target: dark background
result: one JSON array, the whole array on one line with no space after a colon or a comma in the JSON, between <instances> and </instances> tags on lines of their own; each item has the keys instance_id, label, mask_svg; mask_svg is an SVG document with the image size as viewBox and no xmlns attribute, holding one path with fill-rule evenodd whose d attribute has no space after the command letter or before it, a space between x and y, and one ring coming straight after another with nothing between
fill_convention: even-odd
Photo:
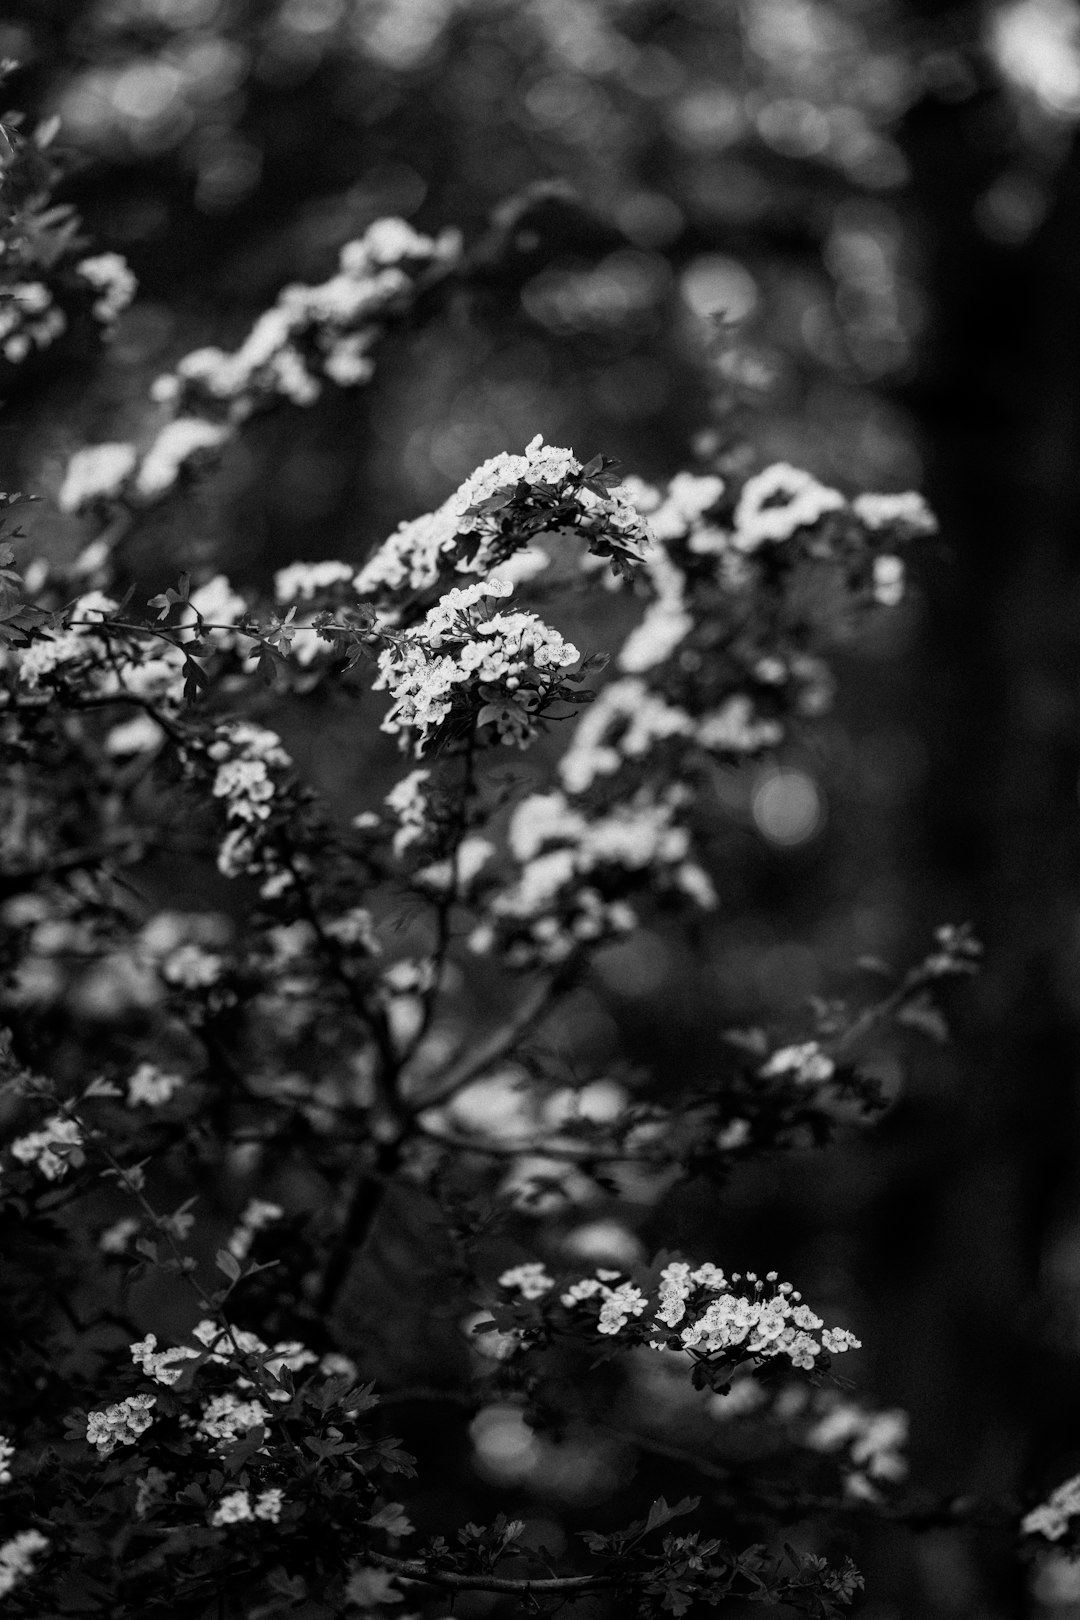
<instances>
[{"instance_id":1,"label":"dark background","mask_svg":"<svg viewBox=\"0 0 1080 1620\"><path fill-rule=\"evenodd\" d=\"M106 358L62 349L4 377L0 451L6 484L54 495L74 447L140 433L151 379L198 344L235 344L285 281L328 276L340 245L385 213L480 239L501 199L543 180L488 277L421 327L386 339L371 386L258 420L218 475L166 516L144 515L131 543L136 575L156 591L177 561L216 560L242 588L292 559L360 558L399 521L433 506L485 457L543 436L657 478L743 442L762 460L789 459L847 490L924 488L942 524L915 562L915 598L844 654L836 712L785 757L797 788L813 783L819 812L778 839L749 772L731 772L722 911L695 952L648 933L610 963L606 1009L632 1054L675 1073L728 1022L791 1017L862 954L904 962L938 922L972 919L988 950L985 973L955 1001L952 1055L910 1064L899 1103L877 1133L812 1160L746 1174L722 1209L691 1192L629 1217L645 1241L696 1245L717 1232L751 1264L791 1266L839 1303L869 1346L865 1377L880 1398L912 1412L912 1479L941 1493L1037 1493L1080 1465L1080 1222L1076 1058L1080 1000L1080 914L1077 907L1080 378L1080 20L1067 0L979 6L859 0L379 0L8 0L0 52L23 63L8 96L37 116L58 110L77 164L66 188L98 244L126 253L142 288ZM1080 1597L1025 1599L1001 1539L936 1532L863 1544L873 1618L1080 1614ZM71 556L84 534L45 503L33 516L35 545ZM308 763L333 796L348 789L316 736ZM711 316L721 308L738 322L724 336Z\"/></svg>"}]
</instances>

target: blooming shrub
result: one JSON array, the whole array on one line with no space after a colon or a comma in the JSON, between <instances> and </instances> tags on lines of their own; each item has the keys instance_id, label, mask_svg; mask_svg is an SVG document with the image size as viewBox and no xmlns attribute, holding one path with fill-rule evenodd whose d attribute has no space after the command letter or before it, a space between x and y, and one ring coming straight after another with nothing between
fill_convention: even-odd
<instances>
[{"instance_id":1,"label":"blooming shrub","mask_svg":"<svg viewBox=\"0 0 1080 1620\"><path fill-rule=\"evenodd\" d=\"M59 484L58 506L92 525L87 547L71 567L28 558L17 528L0 557L0 730L6 755L3 982L5 1126L0 1213L13 1255L5 1294L17 1331L4 1346L0 1587L8 1613L277 1617L426 1612L473 1591L529 1608L594 1596L611 1613L676 1614L748 1599L824 1617L843 1612L862 1582L851 1560L784 1543L782 1525L851 1506L900 1516L905 1415L850 1399L836 1363L861 1345L776 1274L733 1270L740 1256L657 1256L569 1271L528 1220L590 1188L658 1187L695 1176L721 1185L739 1161L809 1150L872 1121L888 1101L863 1056L868 1035L905 1021L935 1028L931 997L979 954L965 929L942 927L928 956L877 997L814 1004L800 1030L738 1032L724 1073L662 1094L606 1057L578 1054L570 1074L546 1044L604 950L653 917L685 930L723 901L710 795L716 767L764 756L829 710L834 647L902 598L905 551L934 525L918 495L846 495L783 463L740 474L703 467L656 486L539 439L487 462L434 512L404 522L360 568L332 559L285 567L266 601L203 567L142 601L125 574L123 512L169 499L227 450L257 410L308 406L323 387L359 388L377 363L379 336L421 296L469 272L457 236L426 238L391 218L346 247L329 282L286 288L235 353L200 348L155 385L161 419L150 442L78 449ZM378 1387L349 1309L376 1219L396 1194L420 1201L446 1255L438 1308L451 1325L460 1380L436 1392L478 1432L517 1436L499 1452L504 1485L524 1455L552 1470L597 1453L626 1388L654 1392L632 1443L650 1452L649 1406L699 1412L704 1443L674 1460L712 1494L629 1504L550 1558L505 1511L486 1524L433 1524L422 1470L384 1415L432 1392ZM108 251L68 260L46 210L49 139L16 137L6 172L4 358L15 365L62 334L66 298L107 329L133 291L123 264ZM340 691L355 695L367 747L396 738L397 776L342 819L292 761L286 715ZM243 894L242 929L215 913L157 907L135 880L154 851L180 849ZM785 1463L782 1478L726 1466L709 1438L745 1428ZM1073 1480L1022 1522L1026 1535L1063 1539L1076 1505ZM574 644L599 622L611 636L599 653ZM75 1053L62 1033L92 1023Z\"/></svg>"}]
</instances>

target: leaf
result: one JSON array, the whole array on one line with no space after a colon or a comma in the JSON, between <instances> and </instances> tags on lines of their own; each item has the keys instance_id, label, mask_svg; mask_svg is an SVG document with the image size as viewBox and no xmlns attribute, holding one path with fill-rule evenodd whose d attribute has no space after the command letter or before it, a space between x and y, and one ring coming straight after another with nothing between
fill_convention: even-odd
<instances>
[{"instance_id":1,"label":"leaf","mask_svg":"<svg viewBox=\"0 0 1080 1620\"><path fill-rule=\"evenodd\" d=\"M242 1275L242 1270L237 1258L227 1250L221 1248L215 1256L215 1264L220 1271L234 1283L238 1282Z\"/></svg>"},{"instance_id":2,"label":"leaf","mask_svg":"<svg viewBox=\"0 0 1080 1620\"><path fill-rule=\"evenodd\" d=\"M660 1526L670 1522L675 1518L685 1516L696 1511L700 1505L701 1497L687 1497L670 1507L662 1496L652 1503L645 1522L643 1533L647 1533Z\"/></svg>"}]
</instances>

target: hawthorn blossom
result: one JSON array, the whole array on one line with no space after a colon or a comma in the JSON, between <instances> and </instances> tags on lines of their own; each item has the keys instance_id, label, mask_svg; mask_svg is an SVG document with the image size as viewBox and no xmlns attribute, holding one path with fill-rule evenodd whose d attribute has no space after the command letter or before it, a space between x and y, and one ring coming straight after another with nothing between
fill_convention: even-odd
<instances>
[{"instance_id":1,"label":"hawthorn blossom","mask_svg":"<svg viewBox=\"0 0 1080 1620\"><path fill-rule=\"evenodd\" d=\"M0 1599L4 1598L21 1581L33 1574L36 1557L50 1545L47 1539L39 1530L31 1529L20 1532L0 1545Z\"/></svg>"},{"instance_id":2,"label":"hawthorn blossom","mask_svg":"<svg viewBox=\"0 0 1080 1620\"><path fill-rule=\"evenodd\" d=\"M514 587L492 578L463 590L452 589L438 601L417 629L409 631L379 654L377 689L388 689L394 701L380 728L398 736L419 755L437 735L456 703L477 703L477 724L495 723L501 741L523 743L535 734L536 724L531 711L516 699L525 677L538 677L537 691L551 691L557 683L557 671L579 661L579 651L533 614L522 612L481 617L477 608L484 597L507 597Z\"/></svg>"},{"instance_id":3,"label":"hawthorn blossom","mask_svg":"<svg viewBox=\"0 0 1080 1620\"><path fill-rule=\"evenodd\" d=\"M615 1272L600 1269L591 1277L583 1278L558 1294L560 1305L575 1314L588 1311L587 1319L596 1332L610 1337L622 1331L632 1317L651 1310L656 1329L667 1330L664 1337L650 1337L647 1342L656 1350L666 1350L675 1331L678 1346L699 1356L723 1355L730 1360L786 1358L797 1369L812 1370L822 1353L837 1355L859 1346L859 1341L845 1328L828 1329L790 1284L778 1282L775 1271L760 1279L753 1273L727 1275L710 1262L695 1268L676 1260L662 1269L654 1303L644 1291Z\"/></svg>"},{"instance_id":4,"label":"hawthorn blossom","mask_svg":"<svg viewBox=\"0 0 1080 1620\"><path fill-rule=\"evenodd\" d=\"M243 1489L234 1491L221 1498L210 1519L210 1523L214 1528L228 1524L260 1520L275 1523L279 1522L285 1494L281 1488L273 1487L261 1492L253 1498L251 1492Z\"/></svg>"},{"instance_id":5,"label":"hawthorn blossom","mask_svg":"<svg viewBox=\"0 0 1080 1620\"><path fill-rule=\"evenodd\" d=\"M819 1042L811 1041L779 1049L773 1053L759 1071L763 1078L788 1077L798 1084L807 1086L821 1084L831 1079L835 1072L835 1062L821 1048Z\"/></svg>"},{"instance_id":6,"label":"hawthorn blossom","mask_svg":"<svg viewBox=\"0 0 1080 1620\"><path fill-rule=\"evenodd\" d=\"M42 281L11 282L3 288L3 299L0 305L0 352L10 364L21 364L33 351L48 348L67 328L67 317L55 302L51 291Z\"/></svg>"},{"instance_id":7,"label":"hawthorn blossom","mask_svg":"<svg viewBox=\"0 0 1080 1620\"><path fill-rule=\"evenodd\" d=\"M787 541L799 528L811 526L829 512L841 510L847 504L841 494L820 484L810 473L786 463L775 463L748 479L741 492L734 517L733 545L741 552L755 552L763 543Z\"/></svg>"},{"instance_id":8,"label":"hawthorn blossom","mask_svg":"<svg viewBox=\"0 0 1080 1620\"><path fill-rule=\"evenodd\" d=\"M100 637L94 636L94 623L103 623L117 608L117 602L98 591L92 591L77 599L66 613L64 627L36 637L25 649L18 649L18 677L27 687L36 688L42 678L58 671L68 672L67 667L101 650L103 645Z\"/></svg>"},{"instance_id":9,"label":"hawthorn blossom","mask_svg":"<svg viewBox=\"0 0 1080 1620\"><path fill-rule=\"evenodd\" d=\"M898 528L909 534L934 534L937 529L937 523L923 496L915 491L895 494L868 493L857 495L852 502L852 511L872 532L887 528Z\"/></svg>"},{"instance_id":10,"label":"hawthorn blossom","mask_svg":"<svg viewBox=\"0 0 1080 1620\"><path fill-rule=\"evenodd\" d=\"M11 1483L12 1475L8 1465L15 1454L15 1445L4 1436L0 1434L0 1485Z\"/></svg>"},{"instance_id":11,"label":"hawthorn blossom","mask_svg":"<svg viewBox=\"0 0 1080 1620\"><path fill-rule=\"evenodd\" d=\"M520 455L502 453L484 463L435 511L405 522L375 552L354 579L354 587L360 596L382 598L427 590L455 572L482 576L504 565L529 545L534 535L519 531L503 532L481 508L505 491L508 503L516 498L519 485L532 492L540 484L562 495L557 529L581 527L601 558L612 545L626 558L640 561L650 544L650 531L644 518L619 489L602 496L576 483L582 465L570 450L545 445L538 434Z\"/></svg>"},{"instance_id":12,"label":"hawthorn blossom","mask_svg":"<svg viewBox=\"0 0 1080 1620\"><path fill-rule=\"evenodd\" d=\"M76 273L90 284L98 294L91 306L92 315L105 326L112 326L120 315L133 301L139 285L123 256L114 252L104 252L81 259L75 266Z\"/></svg>"},{"instance_id":13,"label":"hawthorn blossom","mask_svg":"<svg viewBox=\"0 0 1080 1620\"><path fill-rule=\"evenodd\" d=\"M531 1262L512 1267L502 1273L498 1279L499 1286L518 1292L525 1301L540 1298L554 1287L554 1281L546 1272L542 1262Z\"/></svg>"},{"instance_id":14,"label":"hawthorn blossom","mask_svg":"<svg viewBox=\"0 0 1080 1620\"><path fill-rule=\"evenodd\" d=\"M1026 1534L1038 1534L1053 1542L1059 1540L1066 1534L1071 1519L1080 1513L1080 1473L1068 1479L1055 1488L1047 1500L1028 1512L1021 1521L1021 1531Z\"/></svg>"},{"instance_id":15,"label":"hawthorn blossom","mask_svg":"<svg viewBox=\"0 0 1080 1620\"><path fill-rule=\"evenodd\" d=\"M230 429L222 423L214 423L197 416L181 416L165 424L141 459L134 482L135 493L145 502L150 503L160 499L171 490L184 470L199 456L219 448L231 435Z\"/></svg>"},{"instance_id":16,"label":"hawthorn blossom","mask_svg":"<svg viewBox=\"0 0 1080 1620\"><path fill-rule=\"evenodd\" d=\"M276 572L274 578L275 599L280 607L287 607L301 601L308 601L335 585L351 582L355 570L348 564L328 560L311 563L294 563Z\"/></svg>"},{"instance_id":17,"label":"hawthorn blossom","mask_svg":"<svg viewBox=\"0 0 1080 1620\"><path fill-rule=\"evenodd\" d=\"M119 442L104 442L75 451L68 462L57 500L60 510L67 513L78 513L94 503L115 500L120 496L136 467L138 458L134 444Z\"/></svg>"},{"instance_id":18,"label":"hawthorn blossom","mask_svg":"<svg viewBox=\"0 0 1080 1620\"><path fill-rule=\"evenodd\" d=\"M260 1400L253 1398L243 1399L233 1392L227 1391L212 1397L204 1406L202 1414L195 1427L195 1435L215 1442L218 1449L248 1434L252 1429L268 1426L271 1414Z\"/></svg>"},{"instance_id":19,"label":"hawthorn blossom","mask_svg":"<svg viewBox=\"0 0 1080 1620\"><path fill-rule=\"evenodd\" d=\"M37 1130L15 1139L10 1146L11 1154L21 1162L33 1165L50 1181L60 1180L71 1166L79 1167L84 1161L82 1129L76 1120L61 1114L54 1114Z\"/></svg>"},{"instance_id":20,"label":"hawthorn blossom","mask_svg":"<svg viewBox=\"0 0 1080 1620\"><path fill-rule=\"evenodd\" d=\"M266 1227L283 1218L284 1210L278 1204L253 1197L246 1205L234 1230L229 1238L226 1246L229 1253L239 1260L243 1260L250 1251L255 1235Z\"/></svg>"},{"instance_id":21,"label":"hawthorn blossom","mask_svg":"<svg viewBox=\"0 0 1080 1620\"><path fill-rule=\"evenodd\" d=\"M158 1107L168 1102L185 1083L184 1076L163 1072L155 1063L143 1062L131 1075L127 1084L127 1101L130 1106Z\"/></svg>"},{"instance_id":22,"label":"hawthorn blossom","mask_svg":"<svg viewBox=\"0 0 1080 1620\"><path fill-rule=\"evenodd\" d=\"M130 1351L133 1362L140 1367L144 1374L163 1386L169 1387L177 1383L183 1374L183 1363L198 1357L201 1352L185 1345L157 1351L157 1336L150 1332L143 1340L131 1344Z\"/></svg>"},{"instance_id":23,"label":"hawthorn blossom","mask_svg":"<svg viewBox=\"0 0 1080 1620\"><path fill-rule=\"evenodd\" d=\"M100 1456L108 1456L119 1445L132 1445L152 1425L153 1417L150 1409L156 1404L156 1395L136 1394L104 1409L88 1413L86 1439L96 1447Z\"/></svg>"}]
</instances>

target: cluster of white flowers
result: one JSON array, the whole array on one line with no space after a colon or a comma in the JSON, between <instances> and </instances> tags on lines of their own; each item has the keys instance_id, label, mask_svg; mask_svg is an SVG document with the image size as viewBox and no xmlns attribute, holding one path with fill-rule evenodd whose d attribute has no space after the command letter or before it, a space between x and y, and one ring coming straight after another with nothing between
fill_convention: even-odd
<instances>
[{"instance_id":1,"label":"cluster of white flowers","mask_svg":"<svg viewBox=\"0 0 1080 1620\"><path fill-rule=\"evenodd\" d=\"M125 1216L112 1223L100 1233L98 1240L98 1247L104 1254L122 1254L126 1252L132 1240L139 1231L140 1223L136 1217Z\"/></svg>"},{"instance_id":2,"label":"cluster of white flowers","mask_svg":"<svg viewBox=\"0 0 1080 1620\"><path fill-rule=\"evenodd\" d=\"M279 606L286 607L302 601L310 601L318 594L336 585L352 582L354 572L353 567L342 562L327 560L313 563L294 563L276 572L274 579L275 598Z\"/></svg>"},{"instance_id":3,"label":"cluster of white flowers","mask_svg":"<svg viewBox=\"0 0 1080 1620\"><path fill-rule=\"evenodd\" d=\"M1051 1541L1058 1541L1066 1534L1071 1520L1080 1514L1080 1473L1066 1480L1055 1489L1047 1500L1028 1512L1021 1521L1022 1533L1040 1535Z\"/></svg>"},{"instance_id":4,"label":"cluster of white flowers","mask_svg":"<svg viewBox=\"0 0 1080 1620\"><path fill-rule=\"evenodd\" d=\"M269 1409L257 1398L243 1398L228 1390L211 1398L204 1406L202 1415L195 1427L196 1434L200 1437L214 1442L219 1449L246 1435L253 1429L266 1426L270 1420Z\"/></svg>"},{"instance_id":5,"label":"cluster of white flowers","mask_svg":"<svg viewBox=\"0 0 1080 1620\"><path fill-rule=\"evenodd\" d=\"M573 795L584 794L598 778L616 774L627 761L643 760L659 745L674 737L693 742L711 753L743 755L778 743L782 730L776 722L755 717L750 699L741 693L731 697L720 708L699 718L672 704L635 675L608 682L579 720L570 743L558 766L564 787Z\"/></svg>"},{"instance_id":6,"label":"cluster of white flowers","mask_svg":"<svg viewBox=\"0 0 1080 1620\"><path fill-rule=\"evenodd\" d=\"M47 1538L39 1531L31 1529L18 1533L0 1546L0 1599L5 1598L19 1582L29 1577L33 1572L36 1559L49 1545Z\"/></svg>"},{"instance_id":7,"label":"cluster of white flowers","mask_svg":"<svg viewBox=\"0 0 1080 1620\"><path fill-rule=\"evenodd\" d=\"M835 1062L822 1049L816 1040L779 1049L772 1054L759 1071L763 1078L786 1077L801 1085L810 1086L823 1084L835 1074Z\"/></svg>"},{"instance_id":8,"label":"cluster of white flowers","mask_svg":"<svg viewBox=\"0 0 1080 1620\"><path fill-rule=\"evenodd\" d=\"M35 639L27 648L16 650L16 664L19 681L31 688L36 688L43 677L52 675L59 671L70 675L72 666L89 657L100 657L105 643L94 633L93 624L104 622L117 609L117 602L98 591L92 591L78 598L64 614L65 627Z\"/></svg>"},{"instance_id":9,"label":"cluster of white flowers","mask_svg":"<svg viewBox=\"0 0 1080 1620\"><path fill-rule=\"evenodd\" d=\"M907 1413L900 1409L874 1410L834 1395L804 1437L804 1444L819 1452L835 1452L845 1447L856 1471L848 1477L848 1493L859 1496L873 1495L876 1484L894 1482L904 1479L907 1473L907 1461L902 1451L908 1439L909 1423Z\"/></svg>"},{"instance_id":10,"label":"cluster of white flowers","mask_svg":"<svg viewBox=\"0 0 1080 1620\"><path fill-rule=\"evenodd\" d=\"M778 1283L775 1272L760 1280L754 1273L734 1274L730 1281L714 1267L705 1278L684 1263L674 1262L661 1272L662 1305L656 1317L673 1329L687 1316L687 1304L697 1287L715 1295L698 1318L680 1329L679 1337L684 1348L708 1354L737 1349L740 1356L785 1357L797 1368L811 1370L822 1351L837 1354L859 1346L859 1341L845 1329L826 1329L822 1319L801 1301L801 1296L789 1283ZM742 1292L732 1292L732 1285L743 1283Z\"/></svg>"},{"instance_id":11,"label":"cluster of white flowers","mask_svg":"<svg viewBox=\"0 0 1080 1620\"><path fill-rule=\"evenodd\" d=\"M485 617L480 606L484 598L510 596L513 586L493 577L463 589L451 589L430 609L422 623L380 653L377 689L389 689L393 702L381 726L421 754L450 714L456 698L481 691L484 701L491 705L499 735L504 742L523 742L536 732L530 712L513 700L526 676L539 676L541 689L557 684L557 671L578 662L579 651L532 613L495 613ZM483 721L485 707L480 706L477 718Z\"/></svg>"},{"instance_id":12,"label":"cluster of white flowers","mask_svg":"<svg viewBox=\"0 0 1080 1620\"><path fill-rule=\"evenodd\" d=\"M82 1130L76 1120L61 1114L55 1114L45 1121L41 1128L16 1139L11 1143L10 1150L13 1156L23 1163L34 1165L47 1179L53 1181L61 1179L71 1166L79 1167L84 1161Z\"/></svg>"},{"instance_id":13,"label":"cluster of white flowers","mask_svg":"<svg viewBox=\"0 0 1080 1620\"><path fill-rule=\"evenodd\" d=\"M210 1518L210 1526L217 1527L245 1521L261 1520L275 1523L279 1521L284 1498L283 1490L273 1486L253 1497L249 1491L241 1489L232 1492L221 1498Z\"/></svg>"},{"instance_id":14,"label":"cluster of white flowers","mask_svg":"<svg viewBox=\"0 0 1080 1620\"><path fill-rule=\"evenodd\" d=\"M740 493L735 513L732 543L737 550L746 553L756 551L762 544L787 541L800 528L812 526L828 513L845 509L847 502L839 492L821 484L810 473L786 463L777 463L767 467L747 480Z\"/></svg>"},{"instance_id":15,"label":"cluster of white flowers","mask_svg":"<svg viewBox=\"0 0 1080 1620\"><path fill-rule=\"evenodd\" d=\"M651 1309L657 1329L677 1330L681 1347L700 1356L736 1352L734 1359L785 1357L799 1369L812 1370L822 1353L839 1354L859 1346L859 1341L845 1329L824 1327L823 1321L806 1305L791 1284L778 1282L775 1271L761 1279L753 1272L728 1276L712 1262L695 1267L685 1262L671 1262L661 1270L656 1300ZM632 1316L639 1316L651 1308L648 1295L617 1271L600 1269L560 1292L559 1304L573 1312L588 1305L590 1325L608 1337L621 1331ZM499 1283L530 1301L544 1297L555 1286L541 1266L528 1264L503 1273ZM648 1341L655 1350L668 1350L671 1336ZM600 1305L595 1322L591 1317L597 1301Z\"/></svg>"},{"instance_id":16,"label":"cluster of white flowers","mask_svg":"<svg viewBox=\"0 0 1080 1620\"><path fill-rule=\"evenodd\" d=\"M119 316L132 302L137 291L138 282L123 256L114 252L104 252L81 259L76 265L75 272L91 285L97 294L91 306L92 315L107 328L111 328Z\"/></svg>"},{"instance_id":17,"label":"cluster of white flowers","mask_svg":"<svg viewBox=\"0 0 1080 1620\"><path fill-rule=\"evenodd\" d=\"M136 495L144 502L152 503L160 499L172 489L183 472L200 459L217 450L231 437L231 429L225 424L193 415L182 415L167 423L159 432L140 460L133 487Z\"/></svg>"},{"instance_id":18,"label":"cluster of white flowers","mask_svg":"<svg viewBox=\"0 0 1080 1620\"><path fill-rule=\"evenodd\" d=\"M400 858L410 846L423 840L431 828L428 800L424 790L431 773L427 768L417 768L398 781L385 797L384 802L397 824L392 843L393 854ZM370 812L357 818L357 825L369 825L369 818L377 822Z\"/></svg>"},{"instance_id":19,"label":"cluster of white flowers","mask_svg":"<svg viewBox=\"0 0 1080 1620\"><path fill-rule=\"evenodd\" d=\"M250 1251L255 1235L270 1224L283 1218L285 1210L275 1203L253 1197L246 1205L235 1228L229 1238L226 1247L236 1259L243 1260Z\"/></svg>"},{"instance_id":20,"label":"cluster of white flowers","mask_svg":"<svg viewBox=\"0 0 1080 1620\"><path fill-rule=\"evenodd\" d=\"M119 1445L132 1445L152 1425L153 1417L150 1409L156 1404L156 1396L147 1394L137 1394L104 1409L88 1414L86 1439L96 1447L100 1456L108 1456Z\"/></svg>"},{"instance_id":21,"label":"cluster of white flowers","mask_svg":"<svg viewBox=\"0 0 1080 1620\"><path fill-rule=\"evenodd\" d=\"M133 1362L152 1380L166 1387L176 1384L182 1376L184 1362L197 1358L202 1352L189 1346L180 1346L158 1351L156 1334L150 1332L143 1340L131 1344L130 1351Z\"/></svg>"},{"instance_id":22,"label":"cluster of white flowers","mask_svg":"<svg viewBox=\"0 0 1080 1620\"><path fill-rule=\"evenodd\" d=\"M15 1445L4 1436L0 1434L0 1485L11 1483L12 1475L8 1465L15 1454Z\"/></svg>"},{"instance_id":23,"label":"cluster of white flowers","mask_svg":"<svg viewBox=\"0 0 1080 1620\"><path fill-rule=\"evenodd\" d=\"M132 444L124 442L104 442L77 450L69 459L57 499L60 510L67 513L78 513L97 503L107 503L118 499L134 472L138 461L136 449Z\"/></svg>"},{"instance_id":24,"label":"cluster of white flowers","mask_svg":"<svg viewBox=\"0 0 1080 1620\"><path fill-rule=\"evenodd\" d=\"M542 1297L554 1287L554 1280L548 1274L542 1262L529 1262L507 1269L498 1278L498 1286L518 1292L526 1301Z\"/></svg>"},{"instance_id":25,"label":"cluster of white flowers","mask_svg":"<svg viewBox=\"0 0 1080 1620\"><path fill-rule=\"evenodd\" d=\"M676 785L657 799L646 790L605 812L591 815L573 806L562 791L530 795L517 806L509 823L509 847L521 868L519 877L490 897L487 917L469 938L472 950L482 953L491 949L501 926L518 935L508 959L521 966L534 956L549 963L564 960L578 944L628 932L637 920L626 900L605 898L595 881L601 874L626 877L649 873L654 884L677 888L707 909L716 903L715 893L706 872L689 858L690 834L675 818L686 803L686 792Z\"/></svg>"},{"instance_id":26,"label":"cluster of white flowers","mask_svg":"<svg viewBox=\"0 0 1080 1620\"><path fill-rule=\"evenodd\" d=\"M207 749L208 757L218 765L212 789L213 797L223 800L229 828L219 850L218 867L225 876L236 876L251 872L260 861L265 865L265 852L260 852L254 833L255 825L269 818L275 791L271 770L289 767L291 762L276 733L247 722L231 722L216 727L216 740Z\"/></svg>"},{"instance_id":27,"label":"cluster of white flowers","mask_svg":"<svg viewBox=\"0 0 1080 1620\"><path fill-rule=\"evenodd\" d=\"M501 490L513 491L521 482L531 487L541 483L558 489L565 500L582 465L570 450L545 445L538 434L521 455L501 454L482 464L438 510L404 523L377 550L353 580L359 595L383 600L403 592L427 590L455 572L485 576L494 565L521 579L545 567L548 559L542 552L533 554L524 573L513 568L514 555L528 546L529 535L492 533L486 514L471 511ZM640 559L649 545L650 531L644 517L619 489L602 496L588 489L574 487L573 510L578 519L600 525L601 531L618 538L623 548ZM568 526L565 514L559 526Z\"/></svg>"},{"instance_id":28,"label":"cluster of white flowers","mask_svg":"<svg viewBox=\"0 0 1080 1620\"><path fill-rule=\"evenodd\" d=\"M320 285L287 285L273 307L261 315L240 348L231 354L215 348L200 349L182 359L175 373L157 380L155 398L169 403L182 398L226 403L231 421L243 420L267 397L282 395L303 406L318 398L322 376L343 388L367 382L374 368L367 352L387 318L408 306L418 277L433 266L451 266L458 258L461 244L455 232L446 232L436 239L421 234L401 219L388 218L373 222L363 237L342 247L338 272Z\"/></svg>"},{"instance_id":29,"label":"cluster of white flowers","mask_svg":"<svg viewBox=\"0 0 1080 1620\"><path fill-rule=\"evenodd\" d=\"M130 1106L158 1107L168 1102L185 1083L183 1075L167 1073L151 1062L142 1062L127 1081L127 1101Z\"/></svg>"},{"instance_id":30,"label":"cluster of white flowers","mask_svg":"<svg viewBox=\"0 0 1080 1620\"><path fill-rule=\"evenodd\" d=\"M67 324L66 316L56 303L48 286L40 281L11 282L3 288L0 300L0 352L10 364L20 364L36 349L44 349L65 331Z\"/></svg>"},{"instance_id":31,"label":"cluster of white flowers","mask_svg":"<svg viewBox=\"0 0 1080 1620\"><path fill-rule=\"evenodd\" d=\"M648 1305L648 1297L631 1282L618 1282L616 1287L609 1286L621 1276L621 1272L599 1268L594 1276L580 1280L560 1295L560 1303L569 1310L589 1299L599 1298L600 1303L596 1326L597 1332L609 1336L618 1333L632 1316L642 1316Z\"/></svg>"}]
</instances>

